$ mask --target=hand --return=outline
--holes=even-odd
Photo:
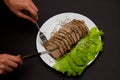
[[[0,75],[3,75],[9,73],[7,72],[12,72],[14,68],[15,68],[19,67],[22,63],[22,58],[21,60],[20,55],[16,56],[15,56],[8,54],[0,54]]]
[[[13,13],[22,18],[32,21],[34,24],[38,19],[38,13],[37,15],[38,9],[37,8],[32,1],[33,0],[4,0],[5,3]],[[31,16],[27,15],[22,12],[24,10],[25,10],[29,12]]]

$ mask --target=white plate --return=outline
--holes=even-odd
[[[77,13],[73,13],[69,12],[70,13],[62,13],[54,16],[49,19],[41,26],[40,31],[42,31],[45,35],[47,38],[48,40],[54,33],[54,32],[58,31],[60,27],[63,27],[61,26],[69,22],[74,19],[80,20],[84,20],[85,22],[85,23],[90,30],[91,28],[96,26],[89,18],[83,15]],[[55,60],[48,54],[42,54],[44,55],[40,55],[40,56],[45,63],[51,67],[55,64]],[[41,41],[38,34],[40,33],[38,31],[36,42],[36,44],[38,52],[44,51],[46,49],[41,45]],[[89,63],[90,64],[92,61]]]

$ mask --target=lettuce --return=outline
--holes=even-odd
[[[102,31],[98,31],[97,27],[93,27],[89,32],[88,35],[84,36],[77,44],[69,53],[67,53],[62,57],[56,60],[56,62],[54,66],[52,67],[58,71],[64,73],[62,74],[67,74],[69,76],[74,76],[81,75],[85,68],[86,68],[90,61],[94,60],[100,51],[102,51],[103,47],[103,42],[101,40],[100,36],[104,34]]]

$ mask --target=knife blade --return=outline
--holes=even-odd
[[[59,48],[54,48],[56,49],[46,50],[41,52],[30,54],[23,56],[22,55],[22,60],[28,59],[33,57],[38,56],[45,54],[48,54],[57,49]]]

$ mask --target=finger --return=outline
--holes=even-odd
[[[30,5],[31,7],[32,8],[36,11],[37,15],[32,17],[35,18],[36,22],[38,20],[38,10],[36,6],[35,6],[33,2],[32,1]]]
[[[6,74],[8,72],[12,72],[14,70],[12,68],[6,65],[0,65],[0,74]]]
[[[22,18],[32,21],[33,23],[37,22],[29,16],[21,12],[18,12],[17,15]]]
[[[37,12],[38,12],[38,9],[32,1],[31,0],[30,4],[33,9]]]
[[[7,66],[5,66],[5,73],[8,72],[12,72],[13,70],[11,67]]]
[[[17,68],[18,67],[18,63],[15,62],[11,60],[7,60],[6,63],[6,65],[12,67],[13,68]]]
[[[28,7],[27,8],[27,9],[30,13],[32,18],[36,21],[37,21],[38,17],[37,12],[30,6]]]
[[[16,63],[20,63],[21,59],[15,56],[11,55],[9,55],[5,56],[9,58],[8,59],[7,61],[11,61]]]

